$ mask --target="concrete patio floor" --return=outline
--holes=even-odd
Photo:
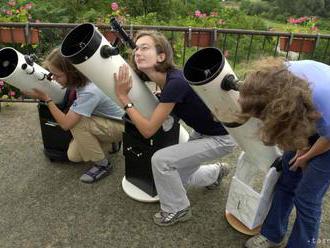
[[[0,248],[36,248],[43,247],[47,248],[78,247],[175,247],[242,247],[248,236],[238,233],[229,225],[224,217],[225,206],[231,178],[234,173],[236,160],[240,149],[223,159],[233,166],[230,175],[223,180],[220,188],[214,191],[194,188],[189,191],[189,196],[192,204],[193,216],[191,221],[164,228],[154,225],[152,219],[153,214],[159,210],[159,203],[142,203],[129,198],[122,190],[121,183],[124,173],[124,162],[122,152],[112,156],[111,161],[115,166],[113,174],[106,178],[94,184],[84,184],[79,181],[79,176],[91,165],[87,164],[76,165],[69,163],[52,163],[43,153],[43,147],[37,110],[37,105],[33,103],[15,103],[7,108],[3,102],[0,115]],[[325,202],[320,235],[320,247],[330,247],[330,195],[328,191]]]

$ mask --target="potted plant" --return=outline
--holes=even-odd
[[[315,38],[302,38],[294,37],[294,33],[315,33],[319,31],[316,25],[319,19],[315,17],[308,17],[304,16],[296,19],[291,17],[288,19],[288,23],[287,30],[291,33],[291,37],[284,36],[280,37],[280,50],[285,51],[289,51],[309,53],[315,49]]]
[[[1,80],[0,81],[0,98],[3,99],[13,99],[18,97],[21,95],[20,90],[8,84]]]
[[[32,20],[29,12],[32,7],[32,3],[21,0],[11,0],[6,2],[6,4],[2,6],[0,14],[0,22],[29,22]],[[35,29],[29,29],[13,27],[6,27],[5,29],[3,26],[0,30],[0,42],[7,43],[35,44],[39,42],[39,30]]]
[[[118,22],[123,25],[126,21],[125,14],[125,9],[121,9],[118,3],[116,2],[112,2],[109,7],[111,8],[111,12],[98,18],[97,19],[97,24],[105,24],[109,25],[111,17],[115,17]],[[118,37],[115,31],[113,31],[108,29],[104,29],[100,31],[102,32],[104,37],[112,44],[113,44]]]
[[[206,27],[215,27],[224,25],[224,20],[220,18],[217,12],[210,12],[210,14],[204,13],[203,14],[200,10],[196,10],[194,13],[194,17],[192,18],[192,22],[187,26]],[[214,32],[203,31],[199,31],[197,32],[186,32],[185,35],[185,40],[188,47],[194,46],[201,47],[206,47],[213,46],[216,37],[214,37]]]

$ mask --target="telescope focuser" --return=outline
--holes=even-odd
[[[223,79],[221,83],[221,89],[222,89],[226,91],[232,90],[239,91],[240,83],[240,81],[234,77],[235,76],[231,74],[227,74]]]
[[[29,55],[24,55],[24,57],[26,64],[31,65],[29,66],[33,66],[33,63],[37,60],[37,56],[35,54],[31,54]]]
[[[120,36],[121,36],[122,40],[130,46],[130,48],[134,49],[136,46],[136,45],[132,39],[129,36],[118,22],[113,16],[110,20],[110,24],[113,30],[117,31]]]
[[[47,78],[49,74],[45,74],[44,72],[40,71],[36,71],[34,67],[33,66],[26,63],[24,63],[21,65],[21,69],[25,71],[26,73],[30,75],[34,75],[37,79],[41,81],[42,80],[46,79],[51,80]]]
[[[119,50],[118,47],[113,47],[108,45],[104,45],[101,47],[100,54],[102,58],[108,58],[112,56],[117,55],[119,54]]]

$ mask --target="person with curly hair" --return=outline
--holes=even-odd
[[[278,247],[284,243],[285,234],[287,233],[289,215],[295,205],[296,211],[296,218],[287,244],[288,248],[298,248],[316,247],[318,236],[323,198],[329,187],[330,181],[330,104],[328,100],[330,95],[330,67],[325,64],[310,60],[284,62],[283,60],[270,58],[260,62],[254,71],[249,74],[240,88],[239,102],[241,106],[243,116],[259,118],[263,121],[259,134],[262,141],[268,145],[277,145],[284,151],[282,159],[283,171],[276,185],[270,210],[262,226],[261,233],[251,238],[245,243],[245,247],[251,248],[266,247]]]

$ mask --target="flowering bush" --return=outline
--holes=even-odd
[[[225,20],[221,18],[218,12],[214,11],[209,13],[210,14],[204,13],[203,13],[199,10],[195,10],[194,14],[194,18],[196,22],[197,25],[204,27],[223,27],[224,23],[225,25]]]
[[[0,96],[3,100],[4,99],[16,98],[20,96],[20,91],[16,88],[4,82],[5,81],[0,80]]]
[[[302,16],[304,17],[295,18],[291,17],[287,20],[288,24],[286,31],[296,33],[315,33],[319,32],[317,25],[319,18],[312,16]]]
[[[118,20],[117,21],[121,23],[121,24],[125,24],[126,20],[126,14],[125,16],[126,10],[127,9],[121,8],[117,2],[111,2],[113,3],[109,4],[109,9],[111,9],[110,13],[107,14],[97,18],[97,23],[102,23],[109,24],[111,18],[114,17]]]
[[[1,2],[0,21],[3,22],[25,22],[32,21],[32,17],[30,13],[29,13],[33,6],[32,2],[21,0],[7,0],[5,1],[0,1]]]

